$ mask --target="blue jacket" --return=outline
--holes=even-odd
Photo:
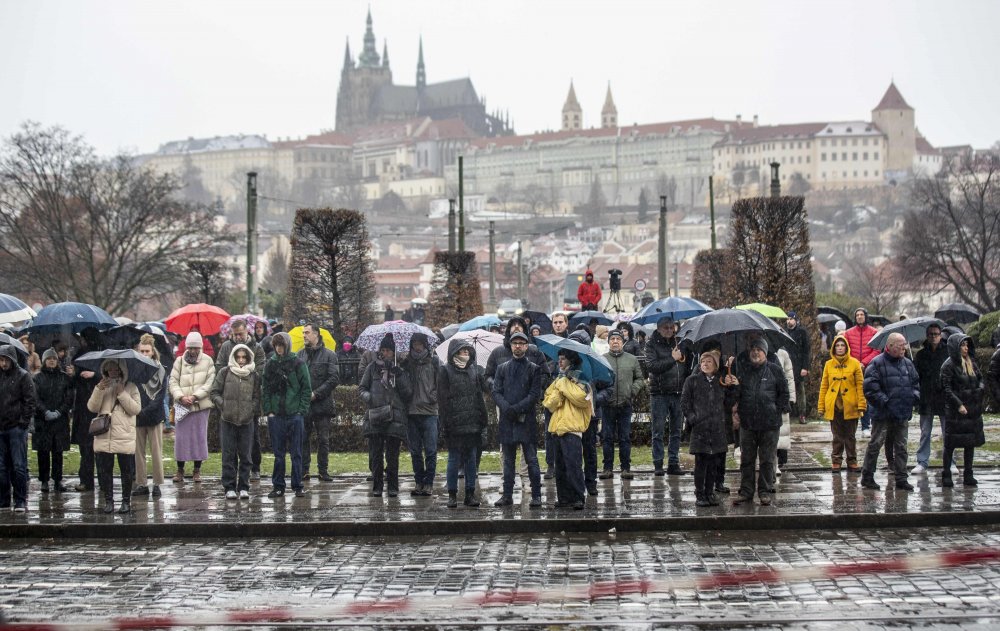
[[[864,385],[864,392],[873,420],[907,423],[911,419],[914,406],[920,398],[920,383],[919,374],[912,361],[905,357],[897,359],[886,353],[880,353],[871,362],[865,370]]]
[[[512,359],[503,363],[497,368],[492,387],[492,396],[499,409],[498,439],[501,444],[520,442],[534,444],[537,440],[536,407],[542,395],[541,382],[542,369],[525,358],[519,360]]]

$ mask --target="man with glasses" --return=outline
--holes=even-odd
[[[915,354],[914,361],[920,380],[919,416],[920,420],[920,440],[916,456],[917,464],[910,472],[914,474],[925,474],[928,468],[934,415],[938,417],[943,426],[946,399],[940,381],[941,366],[949,356],[947,345],[942,343],[942,329],[936,324],[932,324],[926,328],[926,338],[920,351]]]

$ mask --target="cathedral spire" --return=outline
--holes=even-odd
[[[562,110],[562,130],[567,130],[580,129],[582,124],[582,109],[577,99],[572,79],[567,97]]]
[[[366,23],[366,31],[364,37],[363,50],[359,58],[359,65],[362,67],[378,67],[380,59],[375,47],[376,45],[370,8],[369,7]]]
[[[606,128],[617,127],[617,109],[614,103],[609,82],[607,90],[606,97],[601,113],[601,124],[602,128]]]
[[[384,44],[382,58],[382,64],[384,68],[389,68],[389,58],[387,44],[387,40],[384,40]]]
[[[354,65],[350,50],[349,39],[346,41],[344,59],[342,72],[347,72],[349,69],[353,69]]]
[[[422,43],[422,36],[420,36],[419,43],[418,61],[416,79],[416,86],[420,91],[426,87],[426,76]]]

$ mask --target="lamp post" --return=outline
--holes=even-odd
[[[771,198],[777,198],[781,196],[781,188],[779,174],[780,163],[776,162],[770,162],[771,173],[770,192]]]
[[[669,296],[667,269],[668,244],[667,239],[667,216],[666,195],[660,195],[660,204],[658,250],[658,271],[659,297],[661,298]]]

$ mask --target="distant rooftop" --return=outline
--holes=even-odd
[[[217,136],[210,138],[189,138],[185,140],[167,142],[159,147],[155,154],[164,155],[211,152],[216,151],[227,151],[245,149],[266,149],[271,147],[271,143],[261,135],[232,135],[230,136]]]

